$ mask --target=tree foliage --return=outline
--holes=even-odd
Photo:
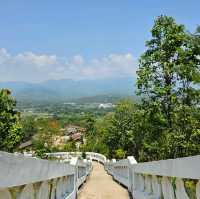
[[[152,39],[146,43],[147,49],[145,53],[141,57],[138,73],[138,79],[137,83],[138,87],[138,93],[142,99],[142,108],[145,112],[144,122],[146,122],[148,127],[144,131],[145,136],[144,141],[143,153],[151,159],[172,158],[199,153],[199,147],[194,148],[193,139],[192,137],[198,134],[199,130],[199,86],[198,86],[200,79],[200,61],[199,57],[200,53],[200,47],[197,43],[199,42],[198,34],[193,35],[188,33],[183,25],[177,25],[173,18],[165,16],[159,16],[156,20],[151,32],[152,34]]]
[[[4,150],[7,151],[12,152],[16,146],[20,143],[23,137],[23,133],[21,130],[20,118],[20,114],[15,110],[16,103],[14,99],[11,97],[11,93],[10,91],[6,89],[2,89],[1,91],[0,89],[0,150]]]
[[[93,147],[96,145],[93,143],[103,143],[107,150],[109,157],[114,158],[122,158],[128,155],[134,155],[137,160],[142,161],[146,161],[186,156],[199,154],[200,150],[200,86],[200,28],[198,27],[196,33],[190,33],[186,30],[184,25],[178,25],[172,17],[161,16],[156,19],[151,32],[152,38],[146,42],[146,50],[139,60],[139,68],[137,72],[137,93],[141,100],[138,104],[128,100],[121,101],[116,107],[113,113],[105,117],[102,121],[102,127],[95,128],[95,136],[91,141]]]
[[[36,122],[36,118],[35,118],[32,116],[28,116],[23,118],[22,119],[22,130],[24,134],[23,141],[27,141],[31,139],[33,135],[35,135],[38,131],[37,123]]]

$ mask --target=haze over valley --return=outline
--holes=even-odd
[[[15,82],[0,82],[0,88],[9,88],[12,92],[16,99],[20,101],[35,101],[33,102],[42,101],[68,101],[77,99],[81,98],[85,98],[97,96],[112,96],[125,97],[134,95],[135,82],[136,80],[132,77],[127,77],[125,78],[112,78],[108,79],[86,80],[73,80],[67,79],[55,80],[51,80],[45,81],[41,83]]]

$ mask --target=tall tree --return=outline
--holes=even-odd
[[[145,117],[147,121],[148,125],[146,140],[145,145],[148,152],[152,152],[156,154],[154,148],[162,146],[156,156],[155,159],[171,157],[182,154],[184,154],[182,150],[177,154],[177,149],[184,148],[187,144],[182,140],[186,140],[186,133],[189,139],[192,134],[193,126],[186,132],[185,130],[188,125],[188,119],[195,114],[193,110],[197,110],[197,105],[199,98],[199,90],[195,88],[194,83],[199,83],[199,46],[197,43],[197,36],[191,36],[185,29],[183,25],[176,24],[175,20],[171,17],[161,16],[156,19],[154,26],[151,31],[152,35],[152,39],[146,43],[147,50],[141,57],[139,66],[137,83],[138,87],[138,94],[142,96],[143,108],[146,112]],[[192,109],[188,108],[193,105]]]
[[[192,155],[198,154],[200,151],[200,147],[194,146],[194,136],[198,141],[199,131],[200,131],[199,126],[200,122],[199,118],[200,92],[199,88],[200,78],[200,42],[199,27],[193,35],[188,33],[187,38],[187,42],[181,50],[178,55],[177,62],[177,76],[179,81],[179,85],[177,89],[178,102],[179,102],[178,106],[176,107],[176,111],[177,115],[174,121],[175,122],[174,129],[176,129],[176,135],[175,133],[176,138],[181,138],[178,139],[179,147],[174,147],[175,149],[174,154],[179,156]],[[175,143],[173,140],[171,143]]]
[[[177,62],[177,56],[182,49],[187,40],[187,36],[185,33],[184,26],[176,24],[173,18],[165,16],[161,16],[156,19],[154,26],[151,31],[152,35],[152,39],[146,43],[147,51],[141,56],[140,63],[138,73],[138,79],[137,83],[139,91],[139,94],[144,96],[143,100],[148,103],[157,102],[155,105],[159,106],[166,119],[166,126],[171,127],[172,123],[172,119],[171,115],[173,111],[174,107],[174,103],[176,100],[176,92],[175,88],[177,84],[176,66]]]

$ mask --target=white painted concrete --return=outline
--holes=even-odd
[[[14,154],[10,154],[5,152],[0,152],[0,199],[55,199],[55,195],[57,199],[76,199],[77,192],[80,185],[84,182],[91,171],[92,166],[91,161],[78,159],[79,158],[72,158],[70,163],[62,163],[54,161],[43,160],[31,157],[25,157]]]
[[[57,152],[55,153],[46,153],[46,154],[48,157],[52,157],[57,158],[63,160],[63,159],[67,159],[69,160],[74,157],[82,157],[82,152]],[[104,155],[98,153],[90,152],[86,152],[86,158],[88,159],[95,160],[102,163],[103,164],[105,163],[107,159],[106,158]]]
[[[81,160],[82,153],[74,152],[66,152],[46,154],[50,157],[58,158],[57,162],[53,161],[42,160],[30,157],[26,157],[0,152],[0,199],[75,199],[79,188],[86,180],[91,171],[92,167],[91,161],[95,160],[103,164],[106,171],[117,181],[128,189],[134,199],[190,199],[185,189],[184,179],[191,179],[196,181],[196,198],[200,199],[200,156],[196,156],[183,158],[165,160],[143,163],[137,163],[133,156],[126,159],[117,161],[115,160],[107,160],[106,157],[101,154],[90,152],[86,152],[87,160]]]
[[[133,157],[129,157],[126,159],[118,161],[107,161],[105,164],[105,168],[109,174],[111,174],[115,180],[124,185],[130,192],[134,199],[162,199],[162,195],[164,199],[190,199],[186,192],[185,187],[183,180],[186,179],[192,179],[198,182],[196,185],[196,198],[200,199],[200,155],[197,156],[174,159],[165,160],[143,163],[137,163]],[[171,183],[175,178],[175,186]]]

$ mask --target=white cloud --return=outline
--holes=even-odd
[[[76,65],[80,65],[84,64],[84,58],[80,55],[75,55],[72,59],[71,65],[72,64]]]
[[[35,66],[41,68],[39,67],[44,67],[49,65],[53,65],[56,64],[57,58],[55,55],[48,56],[46,55],[36,55],[31,52],[25,52],[27,53],[19,54],[15,57],[15,60],[19,62],[24,63],[35,65]]]
[[[35,54],[31,52],[26,52],[15,55],[11,55],[6,49],[2,48],[0,51],[0,81],[20,81],[37,82],[44,81],[50,79],[89,79],[108,78],[119,77],[134,76],[137,68],[137,61],[131,53],[125,54],[112,54],[101,58],[95,59],[97,58],[87,60],[80,55],[76,55],[71,58],[60,59],[57,55],[47,55],[45,54],[41,55]]]

